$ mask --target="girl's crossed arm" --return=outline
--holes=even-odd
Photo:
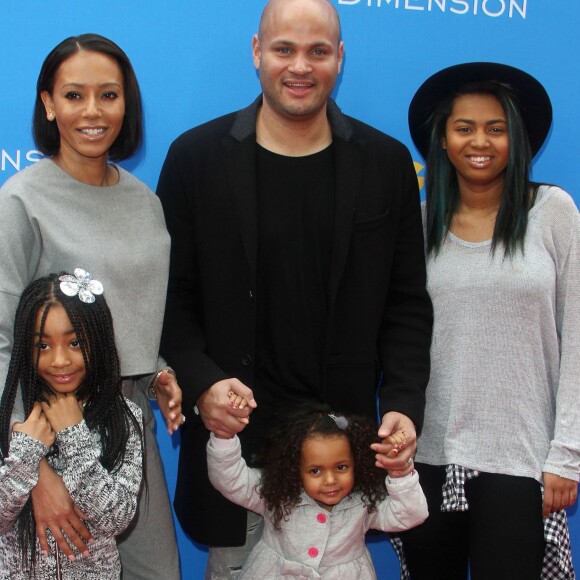
[[[12,528],[38,480],[39,463],[55,440],[55,434],[49,422],[42,412],[40,404],[35,403],[31,413],[25,422],[14,424],[9,454],[0,468],[0,533],[5,533]]]
[[[141,432],[131,428],[129,439],[126,443],[121,465],[110,473],[100,462],[101,450],[100,439],[97,433],[89,431],[86,421],[82,421],[67,427],[57,433],[56,438],[61,456],[65,463],[62,479],[76,505],[86,516],[88,521],[98,533],[106,537],[116,536],[126,529],[133,518],[137,507],[137,499],[142,479],[142,464],[143,454]],[[142,415],[140,410],[133,402],[127,401],[132,412],[142,427]]]

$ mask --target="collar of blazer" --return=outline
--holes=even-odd
[[[257,113],[262,101],[262,95],[259,95],[252,104],[238,112],[234,122],[230,131],[230,136],[240,142],[256,133],[256,125]],[[330,122],[333,136],[349,141],[353,133],[353,129],[347,118],[342,113],[334,100],[329,99],[327,103],[327,115]]]

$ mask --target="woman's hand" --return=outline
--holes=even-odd
[[[41,404],[35,401],[32,411],[24,423],[15,423],[11,430],[25,433],[34,439],[49,447],[55,442],[55,433],[49,421],[42,410]]]
[[[50,530],[58,545],[67,558],[74,559],[73,552],[69,544],[74,544],[83,555],[88,556],[89,552],[86,544],[92,542],[92,536],[83,521],[87,517],[75,506],[61,477],[56,474],[48,464],[46,459],[42,459],[39,465],[39,476],[37,485],[33,488],[31,495],[37,535],[44,554],[49,555],[49,548],[46,536],[46,529]]]
[[[543,472],[544,489],[543,518],[548,517],[551,512],[556,512],[564,508],[572,506],[577,501],[578,486],[578,482],[570,479],[560,477],[552,473]]]
[[[48,402],[41,403],[42,409],[49,421],[54,431],[57,433],[73,425],[80,423],[83,419],[82,403],[78,401],[74,394],[62,394],[58,393],[49,395]]]
[[[156,376],[153,381],[153,387],[159,407],[166,421],[169,435],[177,431],[185,419],[182,414],[182,393],[180,388],[177,383],[175,375],[167,370],[162,370]]]

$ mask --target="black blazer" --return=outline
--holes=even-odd
[[[261,102],[261,96],[248,108],[217,119],[184,133],[171,145],[160,176],[158,188],[172,242],[169,288],[161,352],[176,372],[184,395],[184,413],[189,418],[182,431],[175,508],[182,527],[196,541],[211,545],[242,545],[245,540],[245,510],[226,501],[208,482],[205,448],[209,433],[192,410],[200,394],[221,378],[236,377],[252,388],[259,405],[259,388],[253,381],[256,310],[257,218],[255,117]],[[429,371],[432,307],[426,290],[424,250],[417,180],[408,150],[400,142],[340,112],[331,99],[327,108],[332,129],[335,160],[335,202],[334,235],[329,284],[329,316],[323,379],[318,396],[334,408],[375,417],[378,385],[380,414],[394,409],[410,417],[421,429]]]

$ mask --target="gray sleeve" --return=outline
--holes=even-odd
[[[549,453],[543,470],[578,482],[580,471],[580,407],[578,403],[580,396],[580,292],[580,215],[572,199],[562,190],[550,200],[555,204],[552,220],[552,233],[557,260],[556,267],[556,324],[560,342],[560,369],[556,401],[556,412],[554,434]]]
[[[241,446],[238,437],[234,437],[232,444],[221,445],[222,442],[211,433],[207,446],[208,475],[212,485],[230,501],[265,517],[265,505],[256,488],[260,482],[260,470],[249,468],[241,455]]]
[[[388,494],[386,498],[377,506],[377,510],[369,514],[369,522],[368,527],[390,532],[397,532],[407,530],[420,524],[426,520],[428,516],[427,502],[419,481],[419,474],[415,471],[404,478],[386,478],[386,483]]]
[[[24,433],[20,432],[14,432],[11,441],[9,454],[4,463],[0,465],[0,534],[4,534],[13,527],[32,490],[37,483],[39,463],[42,458],[48,451],[48,447]]]
[[[57,436],[61,457],[66,461],[62,478],[74,502],[87,517],[88,521],[105,537],[111,537],[120,534],[129,524],[134,516],[137,505],[137,499],[142,479],[142,465],[143,453],[140,434],[133,429],[127,442],[121,466],[113,472],[108,472],[100,462],[100,446],[83,420],[78,424],[63,430]],[[131,409],[142,425],[142,415],[140,409],[134,404],[130,403]]]
[[[2,253],[2,260],[0,260],[0,394],[4,389],[12,350],[14,319],[20,296],[23,290],[33,279],[39,260],[41,242],[39,229],[28,214],[26,207],[19,194],[19,180],[17,175],[0,190],[0,246]],[[19,396],[17,399],[17,412],[13,417],[13,421],[23,422],[24,416]]]

